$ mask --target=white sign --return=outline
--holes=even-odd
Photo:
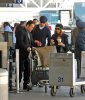
[[[63,25],[64,26],[68,26],[69,24],[70,17],[69,12],[70,11],[61,11],[61,22]]]

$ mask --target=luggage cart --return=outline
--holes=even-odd
[[[33,48],[31,49],[29,54],[30,66],[30,81],[28,85],[27,84],[27,89],[29,92],[30,88],[31,90],[34,85],[38,85],[39,87],[44,86],[45,86],[45,94],[47,91],[47,85],[49,85],[49,63],[48,65],[49,61],[49,53],[52,52],[53,52],[57,49],[55,47],[51,46],[45,46],[47,47]],[[33,54],[33,50],[35,53],[36,54]]]
[[[29,54],[30,66],[30,81],[28,85],[27,83],[27,91],[31,90],[34,85],[37,85],[35,86],[42,84],[44,87],[45,85],[45,94],[47,91],[47,84],[48,86],[47,82],[48,84],[48,78],[49,80],[48,75],[48,69],[46,68],[41,67],[43,66],[37,66],[42,64],[39,62],[38,61],[38,54],[33,55],[32,53],[34,53],[32,52],[36,50],[31,51],[33,50],[31,49]],[[40,59],[39,60],[40,62]],[[38,63],[39,63],[39,64],[38,65]],[[43,79],[44,79],[44,80],[43,81]]]
[[[50,56],[50,64],[49,68],[50,66],[49,71],[49,81],[51,88],[51,95],[53,96],[57,95],[56,94],[57,89],[61,86],[70,86],[69,96],[70,95],[72,97],[73,97],[75,93],[74,94],[75,86],[77,85],[81,85],[81,93],[84,93],[85,91],[85,86],[84,88],[85,80],[85,79],[76,79],[75,74],[75,64],[74,53],[51,53]]]

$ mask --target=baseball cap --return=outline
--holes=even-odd
[[[47,22],[47,17],[45,16],[41,16],[40,18],[40,22],[43,23]]]

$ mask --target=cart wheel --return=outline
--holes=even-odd
[[[85,93],[85,86],[83,85],[81,85],[81,93]]]
[[[70,89],[69,93],[70,97],[74,97],[74,88],[70,88]]]
[[[56,89],[59,89],[59,86],[56,86]]]
[[[56,90],[55,92],[54,87],[55,86],[51,87],[51,96],[55,96],[56,94]]]

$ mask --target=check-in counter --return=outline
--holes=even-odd
[[[8,55],[7,50],[7,42],[0,42],[0,50],[1,54],[0,59],[1,57],[1,63],[0,61],[1,65],[1,68],[7,68],[8,66],[8,62],[7,58],[8,60],[7,55]]]
[[[7,70],[0,68],[0,100],[8,100],[8,74]]]

